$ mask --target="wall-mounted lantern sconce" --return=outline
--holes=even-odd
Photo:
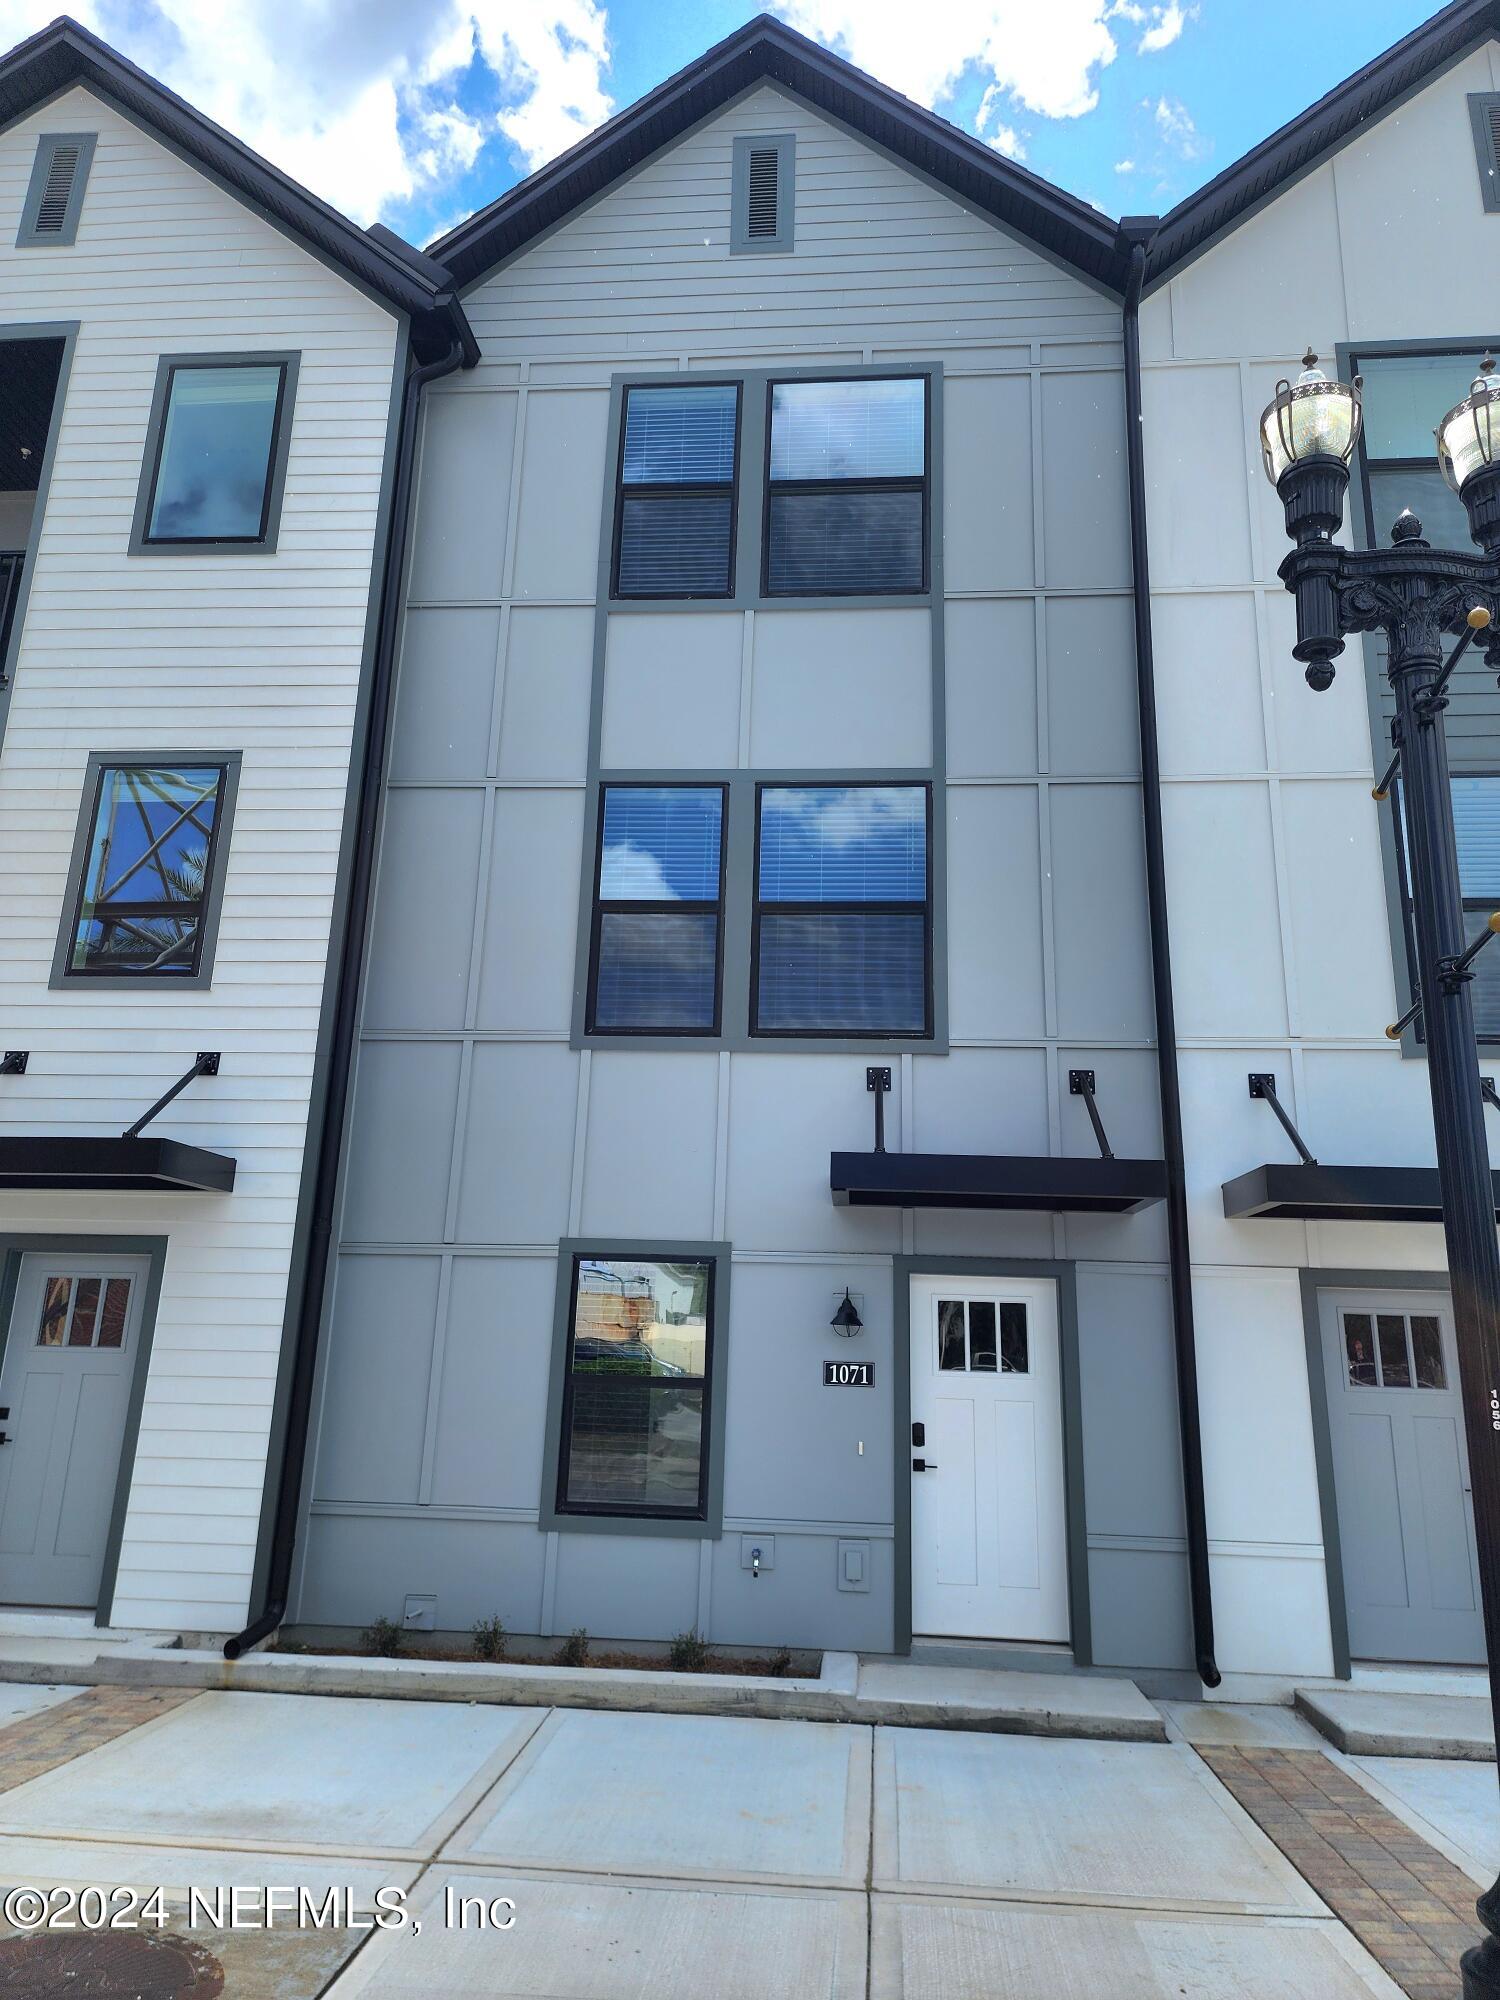
[[[833,1331],[842,1337],[850,1338],[862,1332],[863,1322],[847,1287],[843,1299],[839,1305],[830,1324]]]

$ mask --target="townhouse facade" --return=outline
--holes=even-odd
[[[1281,510],[1259,467],[1258,416],[1306,346],[1364,382],[1367,418],[1347,532],[1380,537],[1409,503],[1439,541],[1466,539],[1427,432],[1461,395],[1499,315],[1486,250],[1500,200],[1500,16],[1461,0],[1168,215],[1111,222],[772,20],[759,19],[421,255],[230,163],[87,37],[91,70],[0,89],[0,250],[28,301],[4,378],[16,445],[0,540],[16,550],[0,804],[34,867],[6,899],[5,1035],[27,1062],[0,1077],[3,1392],[99,1408],[99,1447],[0,1462],[0,1606],[78,1605],[115,1624],[228,1634],[231,1657],[281,1626],[320,1638],[385,1619],[444,1634],[496,1615],[516,1634],[885,1652],[1128,1671],[1164,1687],[1282,1688],[1369,1661],[1468,1663],[1483,1655],[1444,1259],[1419,1024],[1388,1037],[1411,999],[1398,785],[1372,799],[1389,757],[1378,648],[1352,646],[1321,697],[1294,664]],[[1500,708],[1476,667],[1448,713],[1460,838],[1476,927],[1491,908]],[[132,1122],[185,1070],[147,1180],[60,1184],[62,1152]],[[71,1519],[93,1508],[98,1574],[10,1553],[12,1520],[63,1558]],[[1500,970],[1481,960],[1481,1063],[1500,1024]],[[266,273],[225,308],[213,256]],[[193,454],[223,434],[229,467],[205,485]],[[1367,1170],[1417,1171],[1399,1209]]]
[[[418,256],[357,231],[72,24],[55,25],[0,63],[0,533],[6,644],[0,659],[0,905],[0,1322],[0,1602],[128,1627],[221,1631],[242,1625],[249,1605],[278,1368],[306,1241],[304,1153],[316,1116],[350,794],[368,721],[374,624],[392,514],[393,451],[414,351],[448,348],[441,289]]]
[[[977,147],[773,24],[758,24],[638,113],[667,135],[638,169],[603,140],[540,211],[529,183],[441,244],[484,352],[478,368],[429,392],[335,1284],[293,1618],[311,1627],[415,1616],[450,1631],[497,1613],[511,1630],[889,1651],[927,1632],[1002,1638],[1112,1664],[1191,1658],[1161,1175],[1131,621],[1120,302],[1078,265],[1109,247],[1086,208],[1044,204]],[[1087,1071],[1117,1162],[1102,1161],[1073,1076]]]
[[[1410,507],[1435,545],[1472,549],[1463,507],[1437,471],[1433,428],[1464,395],[1500,328],[1494,256],[1500,51],[1491,9],[1451,8],[1161,225],[1141,316],[1152,592],[1163,760],[1163,793],[1216,1627],[1220,1664],[1256,1674],[1347,1675],[1351,1661],[1484,1662],[1467,1462],[1443,1248],[1429,1188],[1436,1155],[1419,1022],[1407,1021],[1414,977],[1382,640],[1351,641],[1327,693],[1313,695],[1293,658],[1294,606],[1275,574],[1288,546],[1281,507],[1259,464],[1259,414],[1310,346],[1331,375],[1363,377],[1364,423],[1344,533],[1356,546],[1387,542],[1397,514]],[[1481,660],[1459,667],[1445,720],[1469,934],[1499,901],[1491,829],[1500,792],[1500,715],[1494,679]],[[1475,965],[1480,1071],[1495,1063],[1500,968],[1483,954]],[[1306,1167],[1251,1078],[1268,1077],[1319,1168]],[[1371,1169],[1416,1168],[1418,1222]]]

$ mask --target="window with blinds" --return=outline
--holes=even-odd
[[[713,1034],[719,1032],[725,790],[721,786],[611,784],[602,787],[588,1019],[590,1032],[613,1034]]]
[[[925,377],[770,383],[768,481],[763,578],[766,595],[912,594],[928,587],[928,385]]]
[[[1466,940],[1471,943],[1486,927],[1490,914],[1500,908],[1500,774],[1463,775],[1450,777]],[[1484,1042],[1500,1042],[1500,954],[1491,946],[1473,962],[1471,991],[1477,1037]],[[1416,965],[1414,922],[1410,898],[1402,785],[1398,782],[1391,791],[1409,964]],[[1420,1038],[1420,1016],[1415,1027]]]
[[[930,791],[926,785],[768,786],[760,787],[752,948],[752,1032],[763,1035],[830,1033],[859,1036],[932,1034],[931,961]]]
[[[730,596],[733,590],[733,548],[740,393],[737,383],[703,384],[694,382],[632,387],[625,392],[621,434],[612,589],[617,598],[689,598]]]

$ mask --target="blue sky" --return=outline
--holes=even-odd
[[[752,9],[729,0],[311,0],[73,0],[72,11],[96,32],[358,221],[382,220],[421,244],[463,218],[741,25]],[[1310,14],[1304,0],[966,0],[780,0],[774,10],[877,76],[1113,216],[1164,210],[1427,17],[1420,0],[1372,0],[1337,16]],[[57,0],[0,0],[0,48],[34,31],[57,13]]]

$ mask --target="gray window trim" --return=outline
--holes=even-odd
[[[1399,1012],[1404,1011],[1416,987],[1416,970],[1411,960],[1410,936],[1395,837],[1393,800],[1375,803],[1393,971]],[[1335,351],[1338,379],[1348,381],[1357,363],[1406,356],[1481,353],[1494,346],[1497,335],[1469,337],[1439,336],[1413,340],[1338,342]],[[1382,710],[1383,677],[1377,652],[1379,634],[1358,638],[1365,674],[1365,687],[1372,748],[1372,777],[1382,774],[1390,761],[1388,725]],[[1375,542],[1368,472],[1369,463],[1363,436],[1356,450],[1348,502],[1348,528],[1355,545],[1369,549]],[[1449,770],[1456,775],[1490,775],[1495,767],[1491,759],[1469,757],[1449,743]],[[1398,1044],[1403,1059],[1426,1060],[1426,1050],[1412,1022],[1402,1032]],[[1500,1038],[1480,1038],[1481,1051],[1500,1051]]]
[[[543,1531],[718,1540],[722,1535],[724,1452],[727,1395],[732,1247],[727,1241],[568,1238],[559,1240],[552,1352],[546,1412],[539,1525]],[[705,1518],[655,1518],[632,1515],[586,1515],[559,1511],[556,1501],[561,1450],[561,1428],[574,1258],[583,1255],[669,1261],[712,1260],[714,1264],[713,1300],[708,1329],[709,1365],[708,1483]]]
[[[1467,100],[1475,146],[1481,198],[1484,210],[1488,212],[1500,212],[1500,162],[1491,133],[1490,114],[1492,109],[1500,105],[1500,92],[1469,93]]]
[[[571,1047],[687,1051],[718,1050],[796,1053],[947,1054],[946,789],[941,772],[925,768],[775,769],[758,767],[741,769],[604,770],[593,773],[587,789]],[[809,786],[925,785],[931,792],[929,867],[931,884],[932,1036],[778,1032],[759,1034],[750,1032],[752,915],[755,895],[756,807],[760,787]],[[602,787],[616,783],[672,786],[724,786],[728,796],[721,861],[720,1024],[719,1032],[598,1032],[587,1027],[587,1004],[591,984],[594,894],[598,871],[599,804]]]
[[[1053,1280],[1057,1289],[1071,1647],[1075,1666],[1092,1666],[1093,1661],[1079,1331],[1075,1260],[923,1255],[897,1255],[893,1260],[893,1378],[895,1567],[893,1651],[902,1655],[911,1651],[912,1636],[911,1435],[910,1282],[913,1277],[967,1277]]]
[[[24,202],[16,244],[17,248],[69,247],[74,244],[98,134],[90,132],[47,132],[39,135],[30,180]],[[79,147],[79,157],[61,228],[57,233],[38,234],[36,220],[47,178],[57,149],[65,144]]]
[[[75,995],[89,991],[151,990],[156,992],[205,990],[211,983],[242,757],[241,751],[130,749],[90,753],[86,764],[77,826],[68,871],[62,913],[49,984],[50,990],[66,990]],[[221,812],[215,828],[202,919],[202,940],[198,969],[190,976],[138,974],[132,975],[71,974],[69,968],[75,919],[84,872],[91,843],[93,807],[101,769],[184,763],[220,764],[226,768]]]
[[[661,369],[612,375],[605,462],[615,475],[606,481],[597,588],[600,615],[700,614],[706,609],[835,609],[935,607],[935,627],[942,602],[943,363],[932,361],[714,371]],[[763,531],[769,468],[769,384],[774,383],[923,378],[928,380],[927,526],[929,547],[927,588],[913,591],[800,595],[764,592]],[[620,489],[621,437],[625,391],[630,388],[659,387],[683,381],[741,384],[731,593],[711,597],[611,598],[615,517]]]
[[[171,353],[159,356],[127,554],[134,557],[262,556],[276,553],[301,358],[298,350]],[[149,540],[146,533],[157,478],[171,377],[176,367],[229,367],[282,365],[285,376],[270,454],[265,531],[257,540]]]
[[[136,1236],[6,1233],[0,1236],[0,1366],[3,1362],[22,1259],[27,1254],[143,1256],[150,1260],[141,1310],[139,1339],[130,1389],[95,1616],[96,1627],[106,1628],[111,1624],[121,1545],[132,1479],[168,1242],[166,1236]]]
[[[1452,1291],[1448,1272],[1324,1268],[1299,1270],[1315,1458],[1322,1529],[1326,1585],[1335,1678],[1348,1680],[1352,1673],[1341,1540],[1339,1530],[1327,1381],[1323,1359],[1320,1302],[1321,1291]]]
[[[730,254],[787,254],[795,248],[795,134],[787,133],[762,135],[739,135],[734,138],[732,163]],[[750,237],[748,223],[750,152],[773,149],[777,156],[777,230],[774,236]]]
[[[716,599],[610,599],[617,481],[605,480],[597,564],[591,696],[571,1047],[687,1051],[710,1049],[852,1054],[948,1054],[946,711],[943,557],[943,363],[936,358],[915,364],[826,366],[733,371],[710,378],[742,382],[736,527],[740,548],[756,550],[755,561],[735,560],[735,595]],[[606,767],[601,761],[608,628],[611,618],[760,610],[927,610],[930,648],[931,764],[873,768],[741,767],[714,770]],[[753,794],[756,782],[797,784],[928,783],[932,789],[932,1036],[928,1037],[750,1036],[748,1030],[750,911],[754,845]],[[762,595],[759,553],[767,457],[767,385],[774,380],[886,379],[919,375],[929,378],[928,496],[930,545],[927,590],[915,593],[804,597]],[[596,875],[599,784],[610,781],[672,784],[727,783],[731,791],[726,840],[721,1032],[717,1035],[593,1035],[585,1027],[590,968],[593,885]],[[618,466],[625,389],[697,378],[696,372],[660,369],[612,375],[605,464]],[[735,798],[748,787],[751,802],[736,809]]]

